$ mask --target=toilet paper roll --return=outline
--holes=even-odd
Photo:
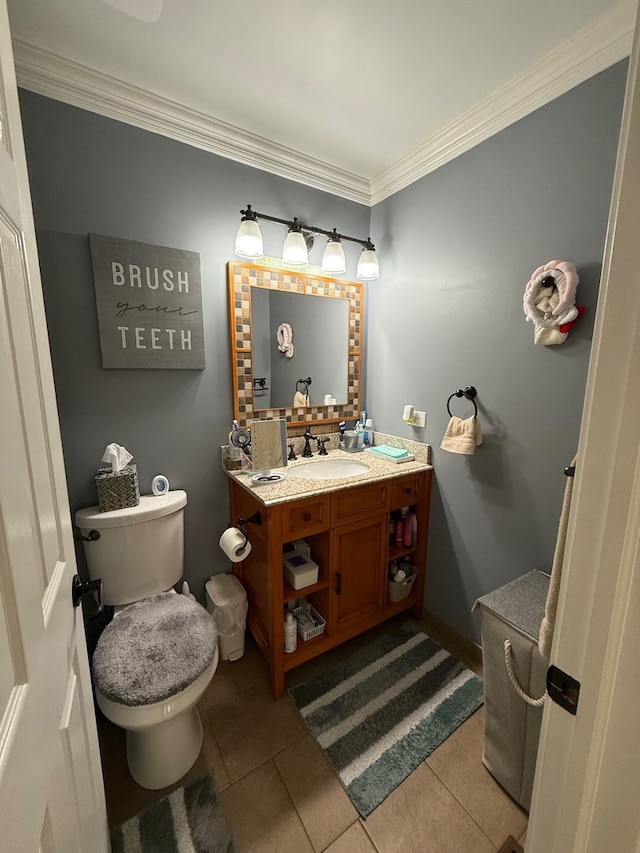
[[[231,527],[226,529],[220,538],[219,543],[220,547],[227,556],[233,562],[239,562],[246,558],[252,549],[251,542],[247,541],[245,546],[245,536],[237,527]]]

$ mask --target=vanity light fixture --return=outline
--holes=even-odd
[[[346,272],[346,260],[340,236],[334,227],[331,235],[328,239],[326,247],[323,256],[321,270],[325,272],[336,274],[340,274]]]
[[[357,277],[364,280],[374,280],[379,278],[379,264],[374,246],[368,238],[364,246],[358,262],[357,273]]]
[[[283,248],[283,262],[291,266],[306,266],[308,263],[308,253],[307,244],[300,225],[295,217],[290,224],[288,232]]]
[[[313,245],[313,234],[322,234],[328,238],[322,261],[322,271],[334,275],[346,272],[346,263],[342,241],[357,243],[363,247],[357,266],[356,277],[362,280],[373,280],[379,278],[379,265],[374,245],[369,237],[361,239],[338,233],[336,227],[329,231],[313,225],[301,225],[296,216],[292,221],[257,212],[248,204],[246,210],[240,210],[242,218],[236,237],[235,250],[237,255],[247,258],[255,258],[263,256],[263,242],[258,219],[274,222],[287,226],[288,230],[283,249],[283,262],[289,266],[304,266],[308,264],[308,251]]]
[[[252,258],[262,257],[264,253],[263,248],[263,239],[261,231],[257,221],[257,216],[252,210],[249,204],[246,211],[241,211],[242,215],[241,223],[236,234],[235,249],[235,253],[241,257]]]

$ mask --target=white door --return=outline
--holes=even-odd
[[[593,349],[589,373],[557,621],[551,661],[581,683],[577,713],[574,717],[549,700],[545,705],[531,815],[527,837],[527,853],[632,853],[640,850],[640,72],[639,68],[640,30],[636,27],[615,179]]]
[[[72,579],[76,571],[74,549],[42,296],[9,30],[5,0],[0,0],[0,639],[0,849],[17,853],[106,853],[110,848],[95,720],[81,611],[72,606]]]

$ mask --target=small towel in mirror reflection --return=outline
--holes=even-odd
[[[309,397],[301,392],[300,391],[296,391],[293,402],[293,408],[308,407],[309,405]]]
[[[458,417],[452,416],[447,427],[440,447],[444,450],[455,453],[470,455],[474,454],[476,446],[481,445],[483,440],[481,428],[478,420],[475,416],[464,419]]]

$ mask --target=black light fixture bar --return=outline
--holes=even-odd
[[[346,235],[336,231],[336,228],[330,231],[316,226],[303,224],[297,221],[297,217],[293,220],[289,220],[254,211],[250,205],[247,205],[247,209],[240,211],[241,215],[247,219],[251,219],[255,220],[260,219],[281,224],[289,227],[298,226],[303,232],[309,232],[330,237],[337,233],[340,238],[347,241],[358,244],[366,248],[371,248],[371,241],[369,237],[365,240]]]
[[[362,246],[362,250],[357,266],[356,277],[369,282],[379,277],[379,265],[374,246],[370,237],[363,239],[339,233],[335,227],[330,231],[315,225],[307,225],[299,222],[297,216],[291,220],[259,212],[252,209],[251,205],[247,205],[246,209],[241,210],[242,219],[236,235],[235,250],[237,255],[251,259],[262,257],[264,253],[263,239],[258,220],[277,223],[287,227],[288,232],[283,249],[283,262],[288,267],[302,267],[308,265],[308,251],[312,248],[315,234],[328,237],[322,260],[322,271],[329,274],[340,275],[347,271],[342,240]]]

